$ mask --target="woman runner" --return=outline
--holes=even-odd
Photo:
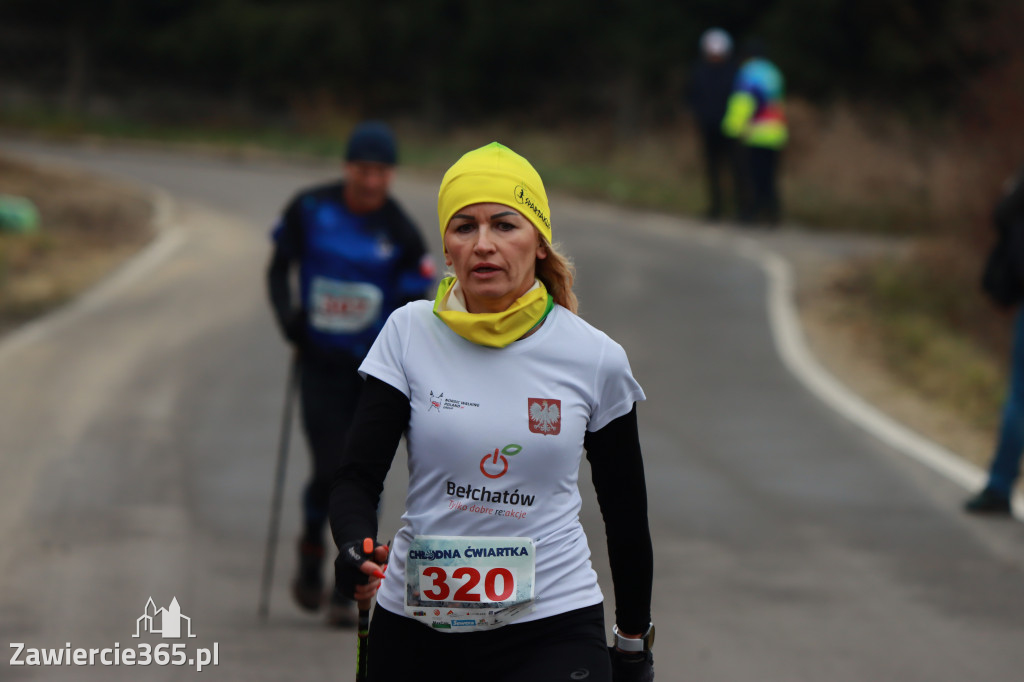
[[[609,681],[653,680],[651,604],[653,561],[635,403],[645,399],[621,346],[577,316],[572,266],[553,244],[548,200],[540,177],[527,160],[497,142],[467,153],[446,172],[439,191],[438,212],[446,263],[455,275],[441,282],[435,301],[412,302],[393,313],[359,369],[366,382],[331,494],[330,523],[340,554],[336,564],[337,586],[356,600],[377,599],[369,634],[369,679],[375,682],[414,680]],[[616,608],[615,644],[607,648],[601,591],[578,514],[582,503],[577,484],[582,454],[586,453],[606,529]],[[364,553],[365,539],[377,536],[376,506],[401,435],[407,435],[409,486],[402,526],[389,549],[373,539],[374,552]]]

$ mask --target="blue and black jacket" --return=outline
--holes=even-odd
[[[389,197],[382,208],[367,214],[353,214],[344,202],[344,182],[335,182],[301,192],[291,200],[272,232],[274,249],[267,275],[270,296],[276,320],[284,335],[304,353],[326,359],[363,359],[391,312],[408,302],[429,296],[435,270],[418,230],[394,200]],[[296,267],[298,272],[296,292],[292,274]]]

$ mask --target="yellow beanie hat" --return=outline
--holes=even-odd
[[[552,234],[548,201],[542,181],[538,173],[526,159],[498,142],[493,142],[485,146],[467,153],[448,169],[442,180],[438,197],[438,213],[442,241],[449,221],[461,209],[469,205],[479,203],[499,203],[518,210],[538,229],[548,242],[552,242]]]

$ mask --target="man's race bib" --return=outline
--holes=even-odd
[[[310,321],[313,328],[319,331],[331,333],[358,333],[370,327],[380,315],[383,297],[382,290],[373,284],[358,282],[347,282],[321,277],[315,277],[311,284]]]
[[[519,616],[532,610],[534,594],[535,564],[534,546],[531,538],[513,537],[472,537],[416,536],[410,546],[406,563],[406,589],[405,612],[409,616],[442,631],[453,632],[491,629],[509,623]]]

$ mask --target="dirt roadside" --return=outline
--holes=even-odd
[[[771,235],[765,240],[766,244],[788,260],[794,271],[796,305],[808,347],[820,364],[855,394],[895,420],[983,469],[987,468],[995,441],[995,431],[973,423],[941,401],[930,398],[919,389],[896,377],[887,367],[878,333],[870,323],[870,316],[865,314],[841,292],[851,270],[863,259],[892,254],[912,248],[911,243],[862,236],[802,234],[784,231],[780,236]]]
[[[0,334],[65,302],[95,283],[148,242],[155,234],[152,226],[153,210],[151,199],[145,191],[82,172],[0,157],[0,193],[28,198],[36,205],[40,215],[40,228],[31,234],[0,233]]]
[[[152,204],[146,192],[82,172],[53,167],[44,167],[0,157],[0,193],[24,196],[35,202],[41,213],[41,230],[35,235],[24,236],[0,233],[0,333],[56,307],[90,286],[152,239]],[[891,240],[847,235],[817,234],[788,228],[775,232],[750,235],[788,260],[795,274],[797,307],[809,347],[820,363],[853,391],[896,420],[980,466],[987,465],[995,435],[970,424],[959,415],[897,379],[887,371],[873,333],[860,316],[851,313],[850,304],[834,286],[855,260],[906,247]]]

